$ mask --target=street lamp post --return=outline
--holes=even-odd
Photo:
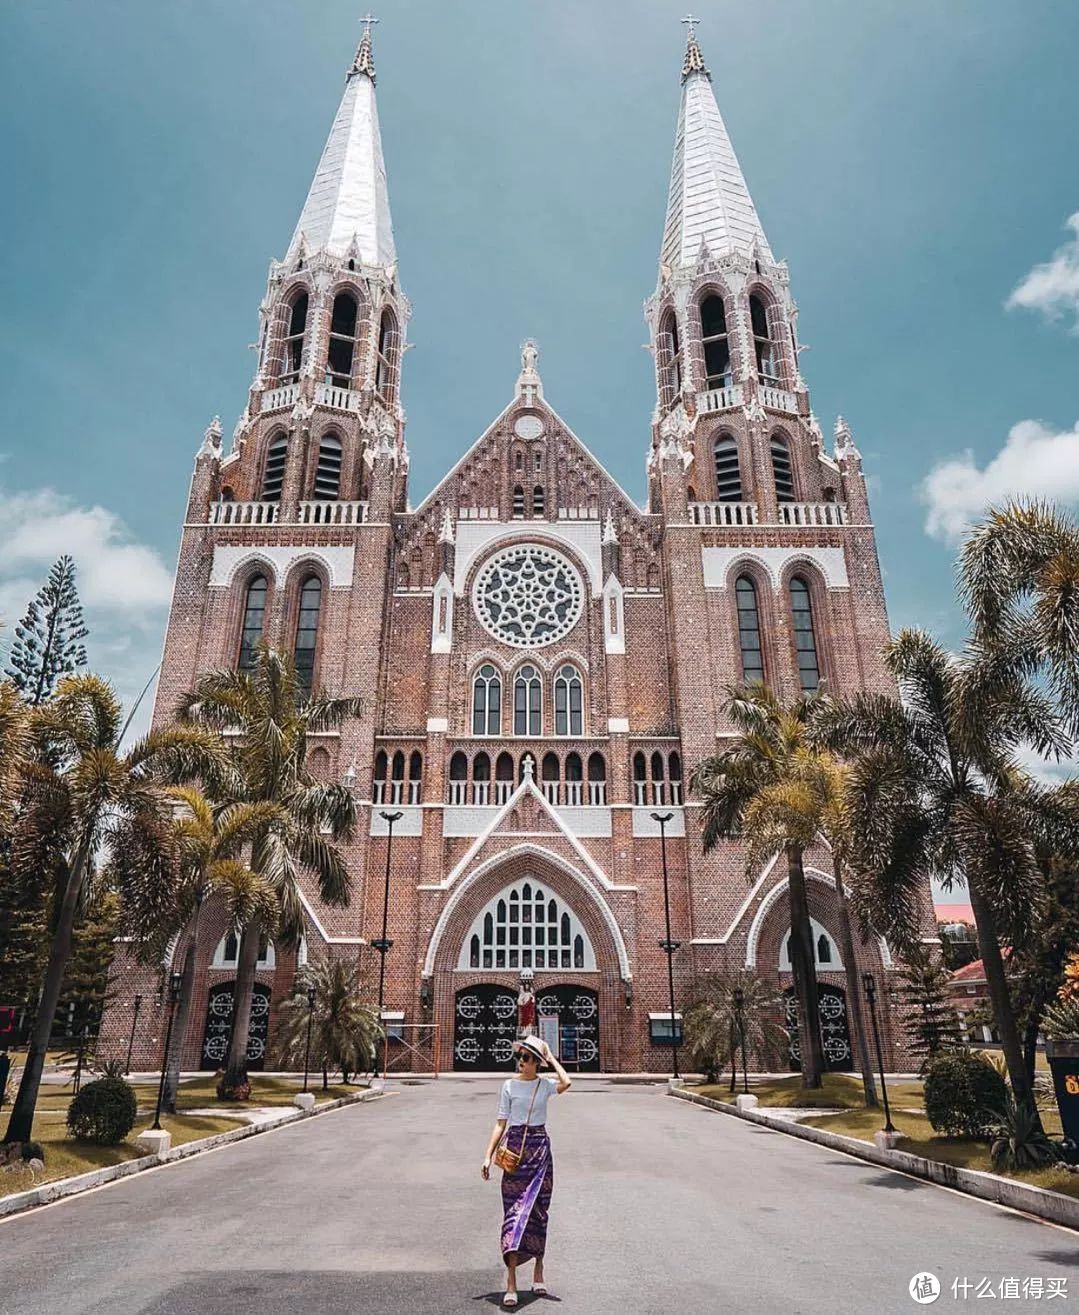
[[[735,1007],[740,1046],[742,1057],[743,1081],[743,1091],[748,1094],[748,1080],[746,1046],[744,1010],[745,1004],[745,994],[743,988],[735,988],[733,992],[733,1002]]]
[[[381,938],[370,943],[380,954],[379,990],[378,995],[378,1020],[381,1027],[384,1002],[384,987],[386,956],[394,941],[387,937],[388,923],[388,911],[393,833],[394,824],[404,815],[401,811],[390,813],[381,811],[379,815],[386,823],[388,830],[384,879],[384,891]],[[384,1048],[384,1067],[385,1065],[385,1046]]]
[[[317,993],[316,987],[312,985],[307,988],[308,1011],[305,1052],[305,1064],[303,1092],[307,1094],[309,1079],[309,1063],[313,1015],[313,1011]]]
[[[143,998],[141,994],[135,994],[133,1002],[133,1013],[126,1058],[125,1067],[125,1075],[130,1074],[134,1038],[139,1014]]]
[[[668,967],[669,1005],[673,1066],[672,1076],[676,1081],[680,1078],[678,1062],[678,1039],[676,1029],[673,971],[673,955],[681,944],[672,940],[670,916],[668,871],[665,827],[673,818],[673,813],[660,814],[652,812],[651,817],[660,826],[666,939],[660,942],[660,947],[667,953]]]
[[[862,976],[862,982],[869,1009],[881,1083],[883,1103],[886,1119],[884,1131],[889,1134],[896,1131],[891,1119],[880,1036],[876,1011],[876,983],[872,973],[866,971]]]
[[[165,1086],[175,1010],[183,985],[183,974],[173,971],[169,978],[169,1008],[164,1048],[162,1058],[161,1071],[154,1120],[150,1130],[161,1131],[160,1117]]]

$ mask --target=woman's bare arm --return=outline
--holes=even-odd
[[[493,1154],[505,1131],[507,1123],[507,1119],[498,1119],[494,1125],[485,1156],[481,1172],[484,1179],[488,1179]]]
[[[562,1066],[546,1044],[544,1044],[546,1061],[553,1067],[558,1079],[557,1094],[561,1094],[567,1090],[572,1086],[571,1080]]]

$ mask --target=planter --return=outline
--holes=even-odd
[[[1074,1162],[1079,1155],[1079,1038],[1059,1040],[1047,1040],[1045,1047],[1046,1056],[1053,1078],[1055,1096],[1060,1114],[1068,1158]]]

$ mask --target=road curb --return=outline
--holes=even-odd
[[[52,1181],[26,1191],[0,1197],[0,1222],[13,1215],[97,1188],[110,1182],[154,1168],[183,1160],[227,1144],[276,1130],[344,1107],[378,1098],[382,1093],[368,1089],[318,1105],[308,1111],[296,1109],[271,1122],[245,1125],[210,1137],[185,1143],[173,1149],[165,1157],[143,1156],[90,1172]]]
[[[750,1122],[842,1152],[870,1163],[904,1173],[993,1203],[1022,1211],[1074,1230],[1079,1229],[1079,1201],[1059,1193],[986,1172],[960,1168],[896,1150],[883,1150],[870,1143],[752,1110],[740,1110],[733,1106],[686,1090],[670,1090],[668,1095]]]

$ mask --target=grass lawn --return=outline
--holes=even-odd
[[[757,1096],[759,1104],[763,1107],[858,1109],[863,1107],[863,1090],[861,1080],[843,1074],[829,1073],[824,1075],[822,1088],[816,1089],[802,1088],[800,1075],[795,1074],[788,1077],[750,1080],[750,1093]],[[889,1100],[896,1105],[922,1105],[922,1084],[918,1082],[889,1082]],[[732,1104],[742,1088],[740,1080],[736,1093],[730,1093],[729,1082],[688,1088],[696,1093]]]
[[[178,1110],[215,1107],[223,1111],[241,1111],[269,1106],[288,1106],[302,1087],[302,1080],[251,1075],[252,1095],[250,1102],[217,1102],[216,1083],[212,1074],[197,1078],[182,1081],[178,1093]],[[60,1087],[50,1084],[41,1086],[37,1111],[62,1111],[65,1115],[73,1095],[70,1084]],[[327,1092],[323,1094],[320,1079],[309,1084],[309,1088],[316,1098],[316,1103],[354,1094],[363,1088],[353,1085],[331,1084]],[[158,1083],[132,1083],[140,1109],[153,1108],[156,1104]]]

